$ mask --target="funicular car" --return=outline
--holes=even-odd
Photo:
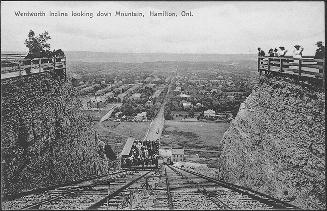
[[[133,138],[128,138],[121,153],[121,168],[125,170],[141,170],[156,169],[158,168],[159,148],[159,141],[152,141],[142,140],[144,141],[137,140]]]

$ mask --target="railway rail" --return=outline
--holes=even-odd
[[[185,168],[164,165],[162,169],[145,171],[120,171],[102,178],[95,179],[74,185],[64,186],[36,194],[32,194],[12,200],[3,203],[3,209],[19,209],[23,210],[30,209],[50,210],[59,209],[113,210],[132,209],[159,209],[163,210],[180,209],[259,209],[263,210],[276,209],[300,209],[292,205],[269,196],[250,189],[225,182]],[[148,184],[152,179],[156,180],[153,186]]]
[[[118,171],[110,174],[98,176],[98,175],[83,179],[72,182],[65,183],[51,186],[39,188],[31,190],[18,193],[5,195],[2,199],[4,201],[11,201],[28,195],[37,194],[48,191],[67,186],[77,185],[78,184],[99,179],[117,174],[124,172],[126,171]]]
[[[133,184],[148,173],[140,172],[134,172],[120,171],[112,174],[80,183],[81,184],[60,187],[55,189],[45,191],[41,193],[34,193],[10,200],[6,201],[2,203],[2,208],[7,210],[12,209],[28,210],[29,209],[51,210],[58,209],[94,209],[101,206],[106,200],[111,198],[120,193],[125,189]],[[110,184],[110,189],[108,188]]]
[[[122,185],[118,185],[115,183],[111,183],[110,186],[110,194],[108,191],[108,195],[97,201],[86,208],[88,210],[93,210],[97,209],[101,210],[104,209],[108,209],[112,210],[113,209],[117,209],[122,208],[118,206],[128,203],[130,203],[129,200],[125,200],[130,198],[130,192],[127,190],[130,188],[134,185],[135,186],[136,185],[140,187],[144,184],[144,180],[140,180],[145,178],[145,176],[150,174],[154,172],[152,171],[146,171],[146,173],[142,172],[140,173],[135,177]]]
[[[186,209],[206,209],[202,207],[197,207],[197,204],[202,204],[201,206],[205,205],[213,209],[279,209],[300,209],[300,208],[267,195],[250,189],[232,184],[206,176],[200,173],[183,168],[167,166],[166,170],[170,178],[173,204],[174,207],[182,208],[187,204],[189,205],[183,208]]]

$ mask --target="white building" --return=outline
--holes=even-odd
[[[184,161],[184,148],[182,149],[172,149],[172,161],[175,162],[179,162]]]
[[[122,112],[118,112],[116,113],[115,114],[116,119],[117,118],[121,116]]]
[[[136,93],[132,95],[131,98],[131,99],[136,100],[140,100],[141,96],[141,93]]]
[[[174,91],[177,92],[181,92],[181,87],[176,87]]]
[[[105,106],[106,99],[102,97],[91,97],[89,101],[87,102],[88,106],[88,107],[93,108],[101,108]]]
[[[230,102],[231,101],[235,99],[236,98],[232,95],[228,95],[227,98]]]
[[[205,111],[204,112],[204,116],[207,117],[215,117],[216,116],[215,111],[214,111],[210,109]]]
[[[184,149],[165,148],[164,148],[160,148],[159,151],[159,155],[163,162],[170,163],[170,161],[175,162],[179,162],[184,161]]]
[[[178,96],[181,98],[188,98],[192,96],[188,95],[187,95],[183,93],[182,93]]]
[[[153,104],[154,103],[150,100],[148,100],[145,105],[146,106],[152,106]]]
[[[182,104],[184,109],[187,109],[192,107],[192,106],[191,102],[183,102]]]
[[[143,113],[139,113],[135,116],[135,120],[137,121],[140,121],[147,120],[146,114],[148,113],[146,112],[141,112]]]

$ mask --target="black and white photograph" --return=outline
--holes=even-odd
[[[1,1],[1,210],[289,210],[326,210],[325,71],[325,1]]]

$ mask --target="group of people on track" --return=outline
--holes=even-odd
[[[126,162],[122,165],[129,167],[143,167],[141,168],[148,167],[158,167],[159,146],[159,142],[157,141],[146,141],[148,140],[143,141],[135,140],[133,144],[130,152],[130,156],[126,158],[125,158],[123,162]]]

